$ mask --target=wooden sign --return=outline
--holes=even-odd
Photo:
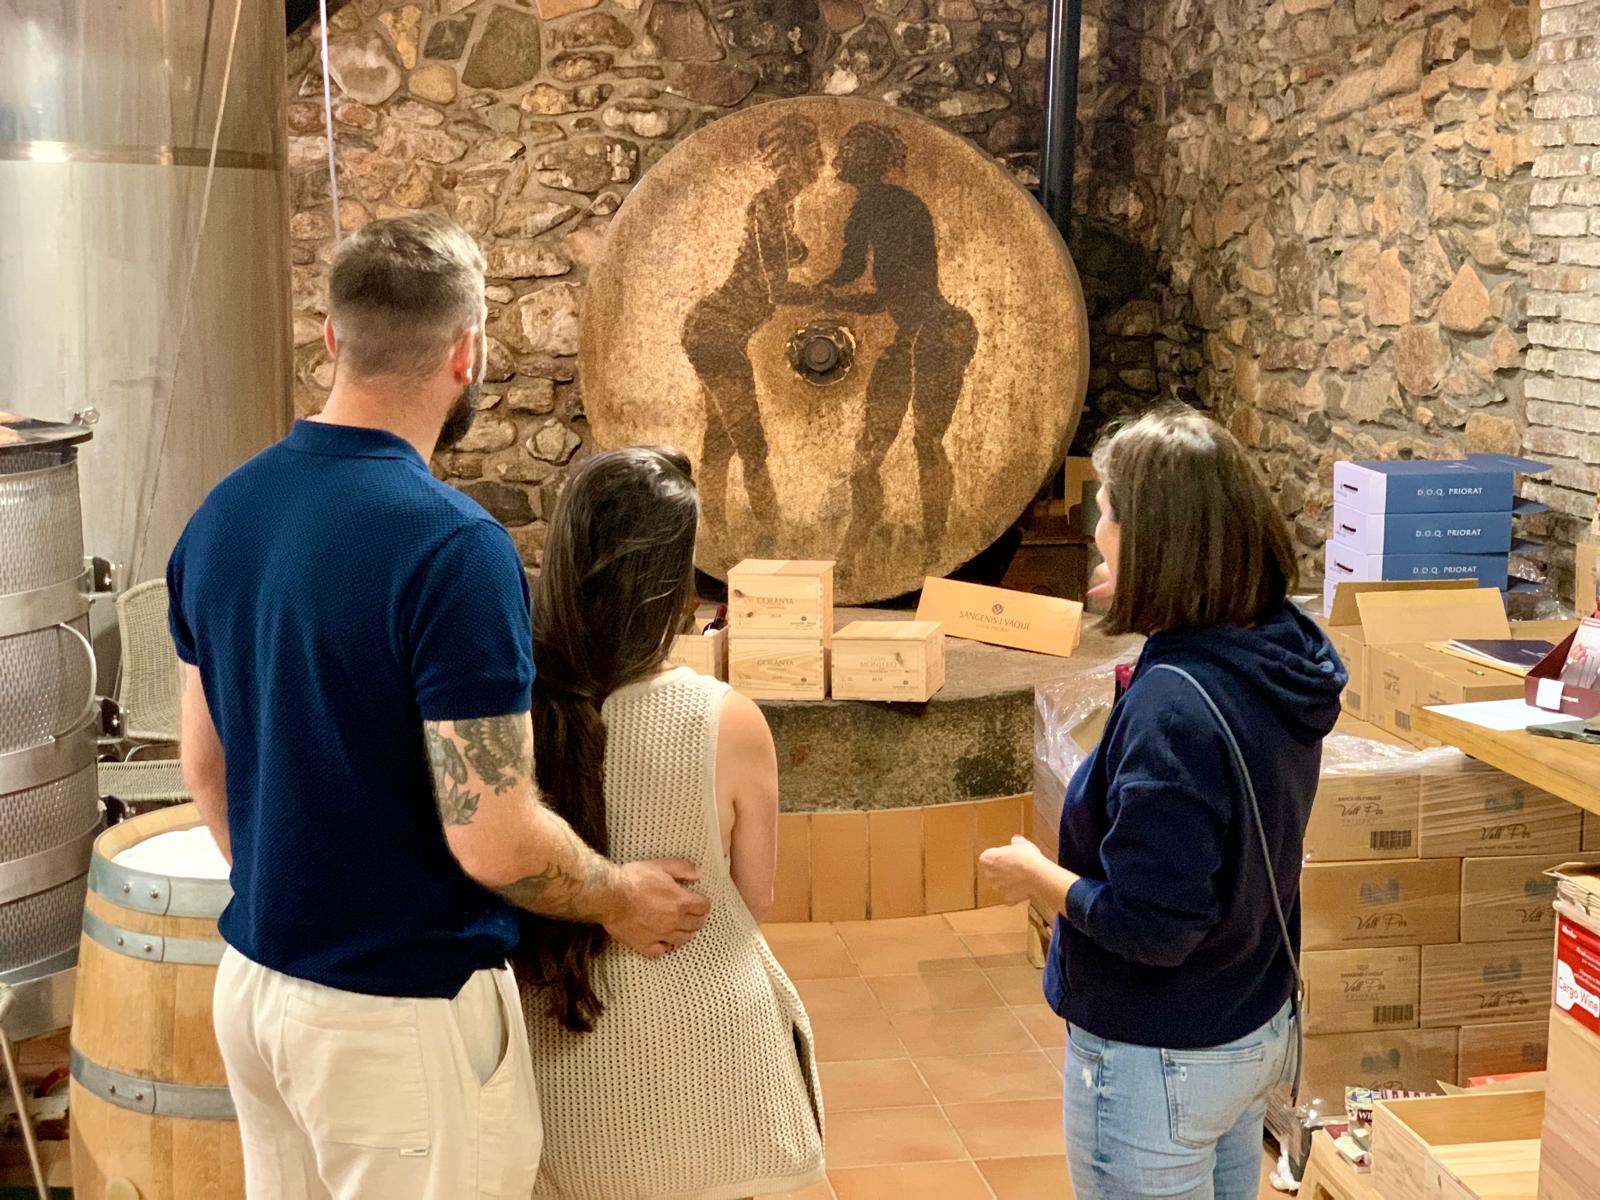
[[[1076,601],[942,579],[926,578],[916,616],[919,621],[940,621],[948,635],[1003,646],[1065,657],[1071,655],[1080,643],[1084,605]]]

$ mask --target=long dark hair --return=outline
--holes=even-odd
[[[693,556],[700,508],[687,458],[670,448],[640,447],[599,453],[583,462],[568,479],[552,517],[533,602],[533,649],[536,672],[533,712],[536,777],[545,799],[595,851],[609,854],[603,773],[606,733],[600,706],[616,688],[653,675],[662,666],[694,596]],[[546,991],[552,1015],[572,1031],[588,1032],[605,1007],[590,970],[607,937],[600,926],[533,917],[525,920],[516,965],[523,978]]]

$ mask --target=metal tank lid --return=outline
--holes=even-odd
[[[0,459],[15,454],[61,451],[88,440],[94,435],[88,424],[76,422],[69,423],[55,422],[21,416],[10,412],[0,411]]]

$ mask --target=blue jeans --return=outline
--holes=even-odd
[[[1170,1050],[1105,1040],[1076,1027],[1070,1029],[1066,1053],[1064,1115],[1067,1152],[1074,1191],[1078,1200],[1255,1200],[1258,1194],[1266,1098],[1275,1087],[1292,1082],[1297,1041],[1294,1016],[1288,1003],[1269,1023],[1236,1042],[1202,1050]]]

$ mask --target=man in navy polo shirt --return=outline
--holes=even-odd
[[[214,1018],[244,1143],[247,1194],[253,1199],[446,1200],[530,1195],[542,1142],[521,1007],[506,960],[518,933],[515,907],[604,926],[619,942],[652,957],[686,942],[704,921],[708,902],[682,885],[696,876],[687,862],[613,864],[592,851],[538,797],[532,760],[530,611],[526,579],[510,535],[473,501],[431,477],[428,460],[470,426],[485,361],[483,256],[466,232],[435,216],[372,222],[342,243],[331,266],[326,339],[337,377],[325,410],[219,483],[191,521],[168,564],[172,629],[183,666],[182,755],[185,778],[207,824],[232,865],[233,898],[218,924],[229,947],[217,973]]]

